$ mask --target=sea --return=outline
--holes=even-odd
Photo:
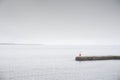
[[[92,56],[111,55],[116,55],[120,56],[120,46],[118,45],[0,45],[0,80],[120,80],[120,60],[108,60],[88,61],[75,61],[75,57],[79,55],[80,52],[81,54],[81,56]]]

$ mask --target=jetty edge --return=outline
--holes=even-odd
[[[75,57],[75,60],[78,61],[85,61],[98,60],[120,60],[120,56],[79,56]]]

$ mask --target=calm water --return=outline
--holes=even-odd
[[[120,46],[46,46],[30,45],[18,45],[14,46],[10,45],[9,46],[5,45],[0,45],[0,80],[120,80],[120,60],[114,60],[96,61],[85,61],[79,62],[81,61],[75,61],[74,58],[78,55],[79,51],[82,51],[82,55],[120,55]]]

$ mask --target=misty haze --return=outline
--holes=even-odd
[[[0,80],[120,80],[120,59],[114,60],[96,60],[90,61],[92,60],[84,61],[76,61],[75,58],[76,56],[81,58],[88,56],[103,56],[120,56],[120,36],[119,38],[120,30],[120,0],[0,0]]]

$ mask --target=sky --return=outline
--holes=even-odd
[[[120,45],[120,0],[0,0],[0,43],[29,43],[36,44],[65,45]]]

